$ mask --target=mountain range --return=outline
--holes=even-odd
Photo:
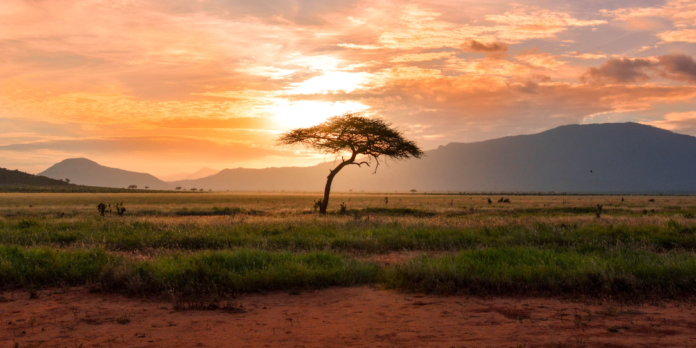
[[[0,168],[0,186],[70,186],[69,183],[59,179],[54,179],[43,176],[37,176],[16,170],[11,170],[4,168]]]
[[[92,186],[120,188],[127,188],[131,185],[135,185],[139,188],[145,188],[165,190],[173,187],[158,178],[146,173],[141,173],[103,166],[93,161],[83,158],[65,159],[37,175],[57,179],[68,178],[73,183],[81,185]]]
[[[627,193],[696,193],[696,138],[653,127],[635,123],[598,124],[563,126],[536,134],[513,136],[473,143],[452,143],[426,152],[424,158],[395,162],[382,162],[373,175],[376,163],[370,168],[346,167],[334,180],[333,190],[342,191],[407,191],[414,189],[421,191],[510,192]],[[329,171],[338,163],[329,162],[310,167],[293,167],[254,169],[225,169],[213,175],[197,179],[164,182],[148,174],[130,172],[101,166],[87,159],[70,159],[57,164],[40,174],[52,178],[69,178],[75,183],[94,186],[123,187],[133,184],[163,189],[176,187],[247,191],[265,190],[322,191]]]
[[[163,176],[159,176],[159,178],[166,182],[185,180],[193,180],[202,178],[216,174],[221,171],[213,169],[206,167],[192,173],[177,173]]]

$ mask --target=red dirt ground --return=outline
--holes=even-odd
[[[478,298],[424,296],[381,290],[369,287],[331,289],[294,295],[281,293],[246,295],[233,302],[244,310],[193,310],[175,311],[171,302],[137,299],[114,294],[90,293],[83,289],[41,292],[38,299],[30,299],[27,292],[6,292],[0,296],[0,347],[316,347],[516,347],[696,347],[696,310],[692,303],[677,302],[629,307],[591,304],[546,298],[519,299],[511,298],[482,299]],[[117,318],[128,318],[131,322],[119,324]]]

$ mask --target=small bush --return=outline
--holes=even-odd
[[[97,206],[97,208],[101,216],[105,216],[106,211],[107,207],[106,204],[102,203],[99,203]]]
[[[116,204],[115,208],[116,206],[117,213],[119,216],[123,216],[126,211],[126,209],[123,205],[123,203],[119,203],[121,204]]]

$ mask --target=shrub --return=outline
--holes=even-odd
[[[107,205],[103,203],[99,203],[97,206],[97,208],[101,216],[105,216]]]
[[[315,201],[313,207],[314,210],[316,211],[321,208],[323,201],[323,199],[318,199],[320,200]]]
[[[123,216],[126,210],[126,209],[123,205],[123,203],[119,203],[121,204],[116,204],[116,207],[117,213],[119,216]]]

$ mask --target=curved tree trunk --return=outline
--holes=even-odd
[[[357,154],[353,154],[349,160],[344,161],[335,168],[331,170],[329,175],[327,176],[327,180],[324,193],[324,197],[321,204],[320,209],[320,214],[326,214],[328,206],[331,187],[333,179],[340,170],[347,165],[354,163],[355,158]]]
[[[330,192],[333,179],[338,171],[338,170],[335,169],[327,178],[327,180],[325,188],[324,195],[320,209],[320,214],[326,214],[329,201]]]

